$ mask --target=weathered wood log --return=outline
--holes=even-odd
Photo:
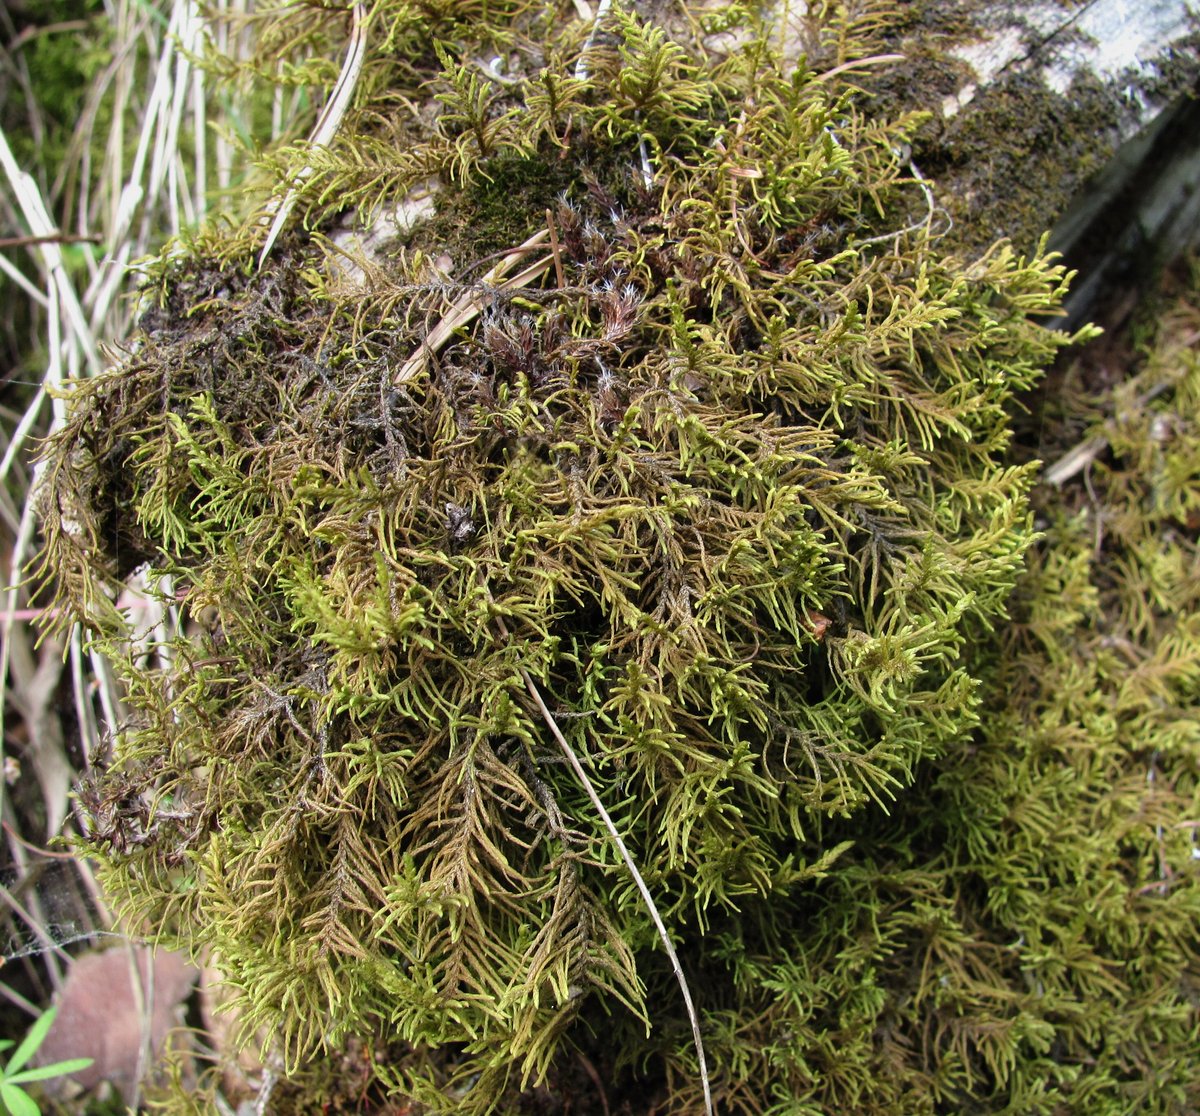
[[[1200,213],[1200,112],[1192,99],[1200,76],[1200,24],[1183,0],[1096,0],[1081,4],[917,3],[889,44],[907,59],[892,72],[863,81],[877,95],[929,111],[930,119],[914,147],[913,164],[936,183],[938,200],[955,222],[949,240],[964,251],[980,250],[999,237],[1009,237],[1021,248],[1032,248],[1044,231],[1053,229],[1051,242],[1081,274],[1068,307],[1073,325],[1146,283],[1155,270],[1196,244]]]

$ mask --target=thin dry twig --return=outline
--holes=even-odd
[[[906,55],[897,53],[890,53],[859,59],[855,59],[834,67],[818,75],[814,80],[818,82],[824,82],[843,73],[875,66],[902,62],[906,60]]]
[[[514,277],[499,283],[513,266],[547,240],[551,234],[549,229],[543,228],[518,246],[509,250],[484,278],[479,288],[466,291],[445,313],[418,348],[395,375],[394,384],[399,385],[413,378],[424,369],[429,358],[441,350],[456,330],[468,324],[479,314],[486,299],[496,290],[510,290],[519,289],[534,282],[546,272],[552,263],[552,256],[547,256],[528,266]]]
[[[57,233],[51,235],[10,237],[0,238],[0,249],[18,247],[36,246],[48,243],[70,244],[79,243],[99,244],[101,240],[100,236],[79,234],[75,235]]]
[[[650,891],[611,817],[577,755],[566,740],[540,692],[525,668],[521,667],[520,672],[522,679],[556,742],[600,817],[637,887],[670,961],[674,975],[682,995],[692,1031],[693,1043],[697,1053],[707,1116],[714,1116],[714,1108],[704,1046],[698,1017],[688,983],[676,951]]]
[[[1084,469],[1106,450],[1108,443],[1107,437],[1097,436],[1088,439],[1077,445],[1044,470],[1042,478],[1044,482],[1056,487],[1060,486]]]
[[[1109,443],[1107,435],[1098,434],[1086,439],[1069,450],[1043,471],[1042,482],[1058,487],[1088,467],[1107,450]],[[1137,397],[1135,404],[1139,409],[1175,386],[1175,381],[1171,379],[1157,384]],[[1191,338],[1187,344],[1192,344],[1198,338]]]

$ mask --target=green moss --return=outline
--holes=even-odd
[[[442,190],[437,193],[435,217],[417,225],[408,239],[408,246],[434,255],[445,253],[453,260],[474,260],[508,248],[525,240],[535,228],[545,225],[545,211],[556,202],[558,196],[579,185],[574,165],[561,159],[557,151],[530,157],[511,155],[498,157],[487,164],[487,176],[470,181],[460,190]]]
[[[294,1082],[281,1105],[337,1107],[339,1050],[370,1076],[361,1095],[462,1113],[539,1111],[580,1088],[580,1055],[633,1111],[701,1111],[695,1040],[644,900],[554,734],[578,755],[665,917],[696,998],[718,1110],[750,1113],[1112,1110],[1152,1067],[1168,1096],[1185,1098],[1192,886],[1143,901],[1148,843],[1172,825],[1171,870],[1190,881],[1183,819],[1194,816],[1189,723],[1154,702],[1192,701],[1191,627],[1167,614],[1188,602],[1186,545],[1163,557],[1161,526],[1132,535],[1156,606],[1131,615],[1093,587],[1071,513],[1047,521],[1075,550],[1039,550],[1015,620],[1005,610],[1036,538],[1029,496],[1035,470],[1012,463],[1010,409],[1067,340],[1030,320],[1058,308],[1066,277],[1053,261],[998,246],[966,265],[908,220],[900,152],[917,122],[863,117],[848,86],[780,63],[764,35],[723,61],[694,55],[652,24],[615,12],[585,79],[572,77],[579,27],[524,55],[516,84],[481,91],[473,40],[436,52],[414,37],[408,63],[446,109],[389,150],[403,94],[360,107],[347,140],[311,160],[301,219],[318,229],[344,204],[375,213],[437,174],[447,199],[420,244],[350,279],[341,254],[319,236],[252,270],[252,227],[157,269],[159,299],[133,360],[76,392],[70,421],[46,455],[46,573],[125,679],[128,713],[108,764],[80,794],[110,895],[163,940],[218,955],[246,1031],[268,1033]],[[113,605],[120,580],[139,562],[186,615],[149,666],[132,620]],[[1130,641],[1165,632],[1123,725],[1114,651],[1092,625],[1110,606]],[[1183,444],[1143,499],[1185,518],[1193,465]],[[1143,815],[1145,742],[1170,728],[1170,792]],[[453,213],[459,256],[452,278],[427,266]],[[554,228],[485,286],[478,278],[547,219]],[[518,44],[535,12],[479,30]]]
[[[577,140],[584,150],[572,152],[544,141],[536,154],[505,153],[488,160],[478,176],[463,184],[461,189],[436,189],[434,196],[434,214],[416,225],[403,240],[405,248],[435,257],[445,254],[453,261],[485,260],[520,243],[539,229],[547,228],[546,213],[555,210],[564,198],[574,205],[590,200],[591,206],[611,211],[637,205],[640,189],[637,180],[640,155],[636,144],[604,145],[582,137]]]

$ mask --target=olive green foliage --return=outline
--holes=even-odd
[[[0,1104],[10,1116],[39,1116],[38,1104],[30,1097],[23,1086],[79,1071],[92,1065],[92,1058],[74,1059],[31,1068],[25,1068],[30,1059],[37,1053],[54,1023],[57,1008],[50,1008],[35,1020],[25,1037],[9,1057],[6,1065],[0,1068]],[[0,1052],[14,1045],[10,1039],[0,1042]]]
[[[822,888],[822,903],[804,941],[808,973],[857,964],[874,996],[856,1040],[881,1042],[888,1063],[860,1094],[873,1110],[1057,1113],[1193,1112],[1200,1102],[1197,991],[1198,862],[1200,697],[1200,514],[1200,364],[1194,347],[1200,320],[1200,283],[1161,320],[1159,340],[1131,378],[1083,403],[1073,391],[1062,427],[1043,431],[1049,440],[1080,434],[1101,453],[1061,491],[1038,490],[1046,532],[1032,551],[986,680],[980,733],[931,767]]]
[[[590,29],[549,12],[454,6],[454,20],[382,5],[358,107],[332,149],[279,156],[310,165],[299,208],[318,235],[347,206],[374,216],[436,178],[442,211],[388,257],[354,261],[322,235],[292,239],[262,271],[252,271],[254,226],[163,256],[137,347],[119,369],[76,390],[71,421],[47,451],[46,574],[124,676],[129,714],[106,769],[82,793],[109,891],[131,918],[183,947],[215,951],[247,1033],[271,1036],[292,1072],[348,1041],[386,1037],[377,1086],[452,1112],[520,1111],[522,1087],[568,1081],[576,1048],[662,1113],[700,1110],[696,1054],[678,990],[642,899],[550,732],[539,697],[589,773],[671,928],[699,1009],[718,1108],[723,1112],[917,1111],[1074,1088],[1113,1098],[1143,1062],[1128,1043],[1176,1041],[1185,941],[1150,931],[1139,911],[1193,902],[1135,856],[1138,841],[1182,874],[1191,835],[1167,819],[1172,795],[1188,795],[1186,734],[1162,737],[1186,631],[1166,637],[1124,715],[1110,694],[1125,652],[1100,640],[1084,664],[1066,641],[1108,602],[1087,586],[1088,562],[1042,550],[1021,626],[1004,613],[1032,541],[1031,467],[1011,464],[1009,408],[1066,339],[1029,320],[1058,308],[1063,270],[1000,246],[969,263],[944,256],[925,228],[904,228],[909,191],[897,154],[916,122],[864,118],[845,74],[784,66],[769,34],[742,13],[743,46],[706,58],[688,37],[616,10],[577,62]],[[507,242],[438,266],[430,233],[452,211],[470,229],[469,199],[524,165],[534,167]],[[119,582],[141,564],[184,619],[148,661],[138,619],[116,607]],[[812,27],[812,56],[840,66],[872,45],[833,5]],[[499,249],[527,242],[518,283],[481,283]],[[1096,998],[1125,1013],[1130,1035],[1097,1031]],[[1161,515],[1178,515],[1192,475],[1179,463]],[[514,76],[500,82],[477,62],[501,46]],[[1022,686],[1034,696],[1015,713],[994,695]],[[1049,611],[1038,577],[1075,601]],[[1035,664],[1043,647],[1057,647],[1056,678]],[[1081,827],[1043,861],[1056,826]],[[997,669],[997,626],[1017,648]],[[1112,820],[1139,793],[1151,812]],[[1099,780],[1128,763],[1112,799]],[[1131,641],[1160,622],[1144,609]]]

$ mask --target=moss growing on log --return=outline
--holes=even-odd
[[[1167,46],[1138,41],[1137,62],[1119,74],[1083,49],[1089,41],[1067,9],[1056,21],[1051,4],[996,4],[988,0],[913,0],[888,23],[878,49],[898,52],[905,57],[898,65],[858,76],[877,110],[923,109],[930,115],[912,143],[913,162],[937,185],[944,222],[953,221],[945,240],[958,252],[977,253],[1003,236],[1020,250],[1030,251],[1126,142],[1176,99],[1190,97],[1197,76],[1198,37],[1179,28]],[[1158,9],[1144,21],[1156,27],[1166,16]],[[1132,35],[1133,27],[1123,27],[1113,38]]]
[[[996,695],[1042,682],[1027,658],[1044,632],[1004,611],[1034,537],[1028,494],[1034,470],[1009,463],[1009,408],[1066,340],[1029,320],[1056,311],[1066,278],[1053,261],[998,246],[969,263],[945,255],[926,224],[909,227],[900,152],[917,121],[863,117],[839,74],[786,67],[751,20],[743,47],[718,61],[627,12],[614,12],[594,36],[571,24],[534,49],[539,12],[496,13],[434,33],[385,5],[375,16],[392,34],[366,64],[370,94],[335,147],[305,154],[301,212],[312,231],[254,270],[255,224],[163,259],[144,333],[122,368],[76,389],[71,422],[48,449],[45,478],[47,569],[64,601],[123,673],[129,715],[108,764],[81,794],[111,896],[165,940],[218,955],[246,1031],[271,1034],[309,1112],[338,1089],[322,1054],[374,1044],[371,1089],[447,1112],[531,1111],[530,1087],[561,1093],[578,1075],[576,1052],[660,1113],[702,1110],[694,1039],[647,907],[554,734],[580,758],[668,924],[696,1000],[720,1112],[923,1111],[1117,1095],[1139,1058],[1117,1052],[1100,1073],[1092,999],[1116,1012],[1113,951],[1141,941],[1141,916],[1058,935],[1069,901],[1135,902],[1125,846],[1151,830],[1126,827],[1089,861],[1071,841],[1055,874],[1100,867],[1111,891],[1062,891],[1033,864],[1071,767],[1035,781],[1037,737]],[[434,179],[452,200],[388,259],[347,260],[323,234],[347,205],[374,215]],[[147,643],[115,598],[125,577],[139,566],[182,621]],[[1137,984],[1178,1035],[1182,960]],[[500,42],[517,62],[502,82],[480,70],[482,47]],[[517,171],[529,188],[499,226],[496,195]],[[448,212],[461,222],[450,274],[435,258]],[[1068,800],[1081,827],[1101,769],[1089,770]],[[1046,705],[1082,694],[1066,659]],[[997,626],[1027,641],[996,666]],[[421,89],[442,107],[424,116],[403,102]],[[1088,601],[1079,562],[1060,571]],[[848,51],[854,25],[828,15]]]

